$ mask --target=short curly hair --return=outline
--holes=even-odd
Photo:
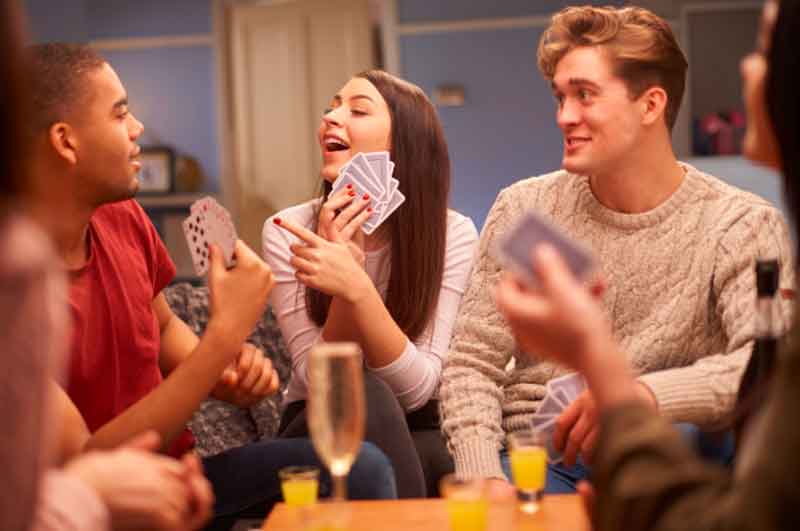
[[[615,75],[624,81],[632,98],[637,98],[649,88],[656,86],[662,87],[667,94],[668,100],[665,112],[665,120],[670,132],[675,124],[685,88],[688,62],[667,22],[647,9],[636,7],[598,7],[584,6],[566,8],[553,15],[550,26],[544,31],[538,45],[538,68],[547,79],[552,80],[558,63],[570,51],[579,47],[601,46],[609,55],[614,66]]]
[[[102,67],[107,62],[97,51],[86,45],[54,42],[29,46],[26,50],[26,56],[30,80],[31,115],[27,121],[28,135],[34,135],[48,128],[54,123],[65,120],[73,109],[81,107],[91,96],[87,82],[88,74]]]

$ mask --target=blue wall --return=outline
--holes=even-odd
[[[176,149],[178,153],[197,158],[206,174],[205,190],[212,192],[219,190],[219,144],[217,126],[217,103],[214,48],[208,45],[174,48],[152,48],[133,50],[100,50],[117,72],[128,92],[132,112],[145,124],[145,136],[139,141],[143,145],[163,143]],[[62,0],[24,0],[31,37],[34,42],[57,41],[87,42],[91,40],[210,34],[212,30],[211,0]]]
[[[537,28],[500,31],[476,31],[435,35],[409,36],[401,38],[401,54],[404,76],[420,85],[429,95],[438,84],[457,83],[465,87],[465,105],[461,107],[438,108],[450,150],[453,171],[451,206],[472,218],[480,228],[498,191],[519,179],[558,168],[561,160],[561,140],[554,118],[555,109],[550,89],[538,73],[535,64],[536,46],[540,33]]]

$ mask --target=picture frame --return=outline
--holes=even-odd
[[[173,193],[175,188],[176,159],[174,150],[166,146],[148,146],[142,148],[139,157],[141,164],[141,169],[138,176],[139,182],[139,194],[146,195],[161,195]]]

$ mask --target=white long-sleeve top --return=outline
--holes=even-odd
[[[470,219],[454,211],[448,211],[444,274],[438,302],[433,320],[415,342],[407,340],[403,353],[390,364],[380,368],[366,367],[388,385],[406,411],[413,411],[437,396],[443,361],[447,353],[454,323],[471,269],[478,241],[477,230]],[[272,217],[263,224],[262,243],[264,258],[272,269],[276,282],[270,296],[270,302],[292,359],[292,374],[284,399],[284,404],[307,398],[307,359],[311,348],[321,337],[322,329],[308,316],[305,297],[305,286],[296,279],[295,270],[290,263],[291,255],[290,246],[301,241],[285,230],[274,225]],[[381,296],[385,300],[391,267],[390,244],[381,249],[365,253],[365,269]],[[278,212],[275,216],[311,229],[319,198]]]

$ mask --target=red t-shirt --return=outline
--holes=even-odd
[[[89,224],[88,237],[89,256],[86,266],[70,275],[70,305],[73,322],[71,353],[67,391],[81,413],[92,433],[146,395],[161,383],[162,375],[159,368],[160,332],[157,318],[152,308],[152,301],[174,277],[176,270],[160,237],[142,208],[133,199],[102,206],[93,214]],[[179,455],[191,447],[192,439],[188,429],[170,449],[170,454]]]

